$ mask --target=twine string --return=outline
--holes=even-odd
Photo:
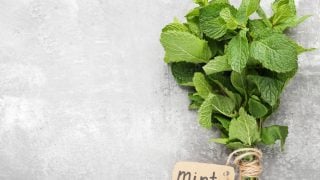
[[[242,148],[231,153],[228,158],[226,164],[227,165],[235,165],[239,173],[239,180],[243,177],[249,177],[258,178],[261,174],[263,170],[261,160],[262,162],[262,152],[259,150],[255,148]],[[248,160],[246,158],[248,157],[252,157],[252,159]]]

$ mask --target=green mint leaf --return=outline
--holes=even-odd
[[[225,135],[229,133],[227,132],[226,131],[220,123],[213,122],[212,125],[212,127],[217,128],[219,131],[220,129],[220,134],[222,138],[226,138],[229,136]]]
[[[228,132],[229,131],[230,121],[231,120],[227,118],[222,116],[217,115],[213,117],[222,125],[222,127]]]
[[[220,16],[226,23],[226,27],[231,30],[235,30],[238,26],[238,23],[232,14],[229,8],[225,8],[220,11]]]
[[[205,100],[202,104],[198,112],[198,118],[199,124],[203,127],[208,129],[212,128],[212,121],[213,103],[213,98],[216,96],[212,94],[209,94]]]
[[[230,76],[224,72],[222,72],[213,74],[207,76],[210,81],[210,82],[215,83],[217,81],[223,85],[223,87],[224,87],[230,90],[231,91],[236,92],[236,90],[233,86],[230,79]]]
[[[199,109],[202,104],[204,100],[198,93],[190,93],[189,96],[188,96],[191,102],[189,106],[190,111],[191,110],[195,110]]]
[[[226,8],[231,7],[230,5],[221,3],[216,3],[218,4],[211,4],[205,7],[200,9],[200,15],[199,13],[200,21],[201,21],[214,19],[220,17],[220,13],[222,9]]]
[[[289,40],[293,45],[296,49],[297,54],[301,54],[302,53],[312,51],[316,49],[314,48],[305,48],[300,45],[293,40],[289,38]]]
[[[207,75],[208,75],[220,72],[226,71],[230,71],[232,70],[229,64],[228,63],[226,56],[217,56],[212,60],[207,63],[203,68],[203,69]]]
[[[249,46],[248,41],[246,37],[246,32],[244,31],[240,31],[240,33],[231,40],[228,45],[226,55],[227,53],[228,62],[234,71],[241,73],[244,68],[245,68],[249,58]]]
[[[200,9],[200,7],[197,7],[193,9],[188,12],[185,16],[185,18],[188,20],[186,21],[191,20],[199,19]]]
[[[165,26],[162,30],[162,32],[172,31],[176,31],[187,32],[189,31],[187,27],[183,24],[176,22],[172,22],[174,23],[171,23]]]
[[[218,80],[213,80],[214,83],[218,85],[218,87],[221,91],[219,92],[221,93],[228,96],[233,102],[235,105],[235,107],[239,108],[241,105],[242,101],[242,97],[238,94],[231,91],[227,88]]]
[[[220,52],[218,51],[222,51],[222,47],[219,45],[217,41],[212,39],[208,39],[208,43],[213,57],[217,56]],[[223,52],[222,54],[224,54]]]
[[[275,144],[276,141],[279,140],[281,141],[281,147],[282,151],[283,149],[287,135],[288,135],[288,127],[286,126],[281,126],[273,125],[275,126],[266,127],[262,129],[262,136],[261,134],[262,141],[264,144],[269,145]]]
[[[239,112],[239,116],[237,119],[233,119],[230,124],[229,131],[229,138],[232,139],[237,139],[244,143],[245,145],[249,145],[250,146],[260,140],[260,135],[258,129],[257,123],[255,118],[247,114],[247,113],[242,107]]]
[[[195,101],[203,103],[202,102],[205,100],[197,93],[190,93],[188,96],[191,101]]]
[[[209,37],[213,39],[217,39],[220,38],[227,33],[228,27],[227,29],[226,23],[220,16],[220,14],[221,10],[225,8],[230,7],[231,6],[227,4],[223,4],[217,3],[219,4],[211,4],[205,7],[200,10],[200,14],[199,18],[200,22],[200,29]]]
[[[219,113],[228,117],[232,117],[234,116],[235,102],[230,98],[225,96],[219,95],[214,95],[214,97],[212,99],[212,104],[214,111],[214,112]]]
[[[208,62],[211,56],[211,52],[207,42],[187,32],[171,31],[166,31],[168,32],[163,32],[161,35],[161,40],[160,40],[165,50],[165,62],[169,63],[176,62],[181,62],[202,63]]]
[[[227,144],[229,140],[228,138],[214,138],[209,141],[214,142],[220,144]]]
[[[261,19],[257,19],[253,20],[249,20],[249,34],[254,38],[252,39],[257,40],[266,37],[271,36],[269,35],[273,33],[273,29],[272,29],[266,25],[266,23]]]
[[[242,96],[241,95],[237,93],[233,93],[234,95],[234,97],[230,97],[232,100],[236,102],[236,109],[238,109],[242,106],[243,100]],[[247,100],[245,98],[247,97],[244,97],[244,100]]]
[[[273,26],[273,29],[278,32],[282,32],[288,28],[294,27],[303,22],[311,16],[309,15],[305,15],[307,16],[303,16],[299,18],[293,17],[287,19],[286,21],[279,24]]]
[[[200,9],[201,8],[197,7],[195,8],[188,13],[185,17],[186,17],[187,21],[186,25],[191,33],[201,38],[203,37],[203,33],[201,32],[199,22],[199,17]]]
[[[278,79],[283,82],[287,83],[289,81],[296,75],[297,71],[297,69],[293,69],[295,70],[289,72],[283,73],[277,73],[276,75],[277,79]]]
[[[240,12],[244,11],[246,16],[248,17],[256,11],[257,11],[257,8],[258,10],[260,4],[260,0],[242,0],[242,2],[239,8],[239,12]]]
[[[200,66],[196,64],[183,62],[180,62],[176,63],[172,63],[171,66],[171,71],[175,79],[179,85],[186,86],[194,86],[193,83],[193,77],[195,72],[197,72],[201,71]]]
[[[258,9],[260,4],[260,0],[242,0],[242,2],[240,6],[238,11],[237,16],[238,21],[244,25],[245,25],[250,15],[254,13]]]
[[[200,96],[204,99],[206,99],[208,95],[212,92],[212,88],[208,81],[207,81],[205,76],[201,73],[197,72],[196,74],[195,72],[193,79],[193,83],[195,87],[196,90]]]
[[[300,54],[305,52],[309,52],[312,51],[317,50],[317,48],[305,48],[299,45],[297,47],[297,53]]]
[[[195,102],[194,102],[190,103],[190,105],[188,107],[189,110],[198,110],[200,107],[202,105]]]
[[[258,89],[261,94],[261,98],[266,102],[272,106],[274,106],[276,105],[281,93],[284,86],[284,83],[278,80],[267,77],[260,76],[256,75],[249,75],[248,78],[251,81],[256,84],[256,85]]]
[[[200,38],[204,37],[203,36],[202,32],[201,31],[199,26],[199,22],[195,21],[191,21],[191,20],[187,22],[186,25],[191,33],[195,35]]]
[[[210,37],[211,38],[216,39],[220,38],[224,35],[226,34],[228,29],[224,20],[220,17],[212,19],[210,21],[206,20],[201,20],[200,18],[200,27],[206,35]]]
[[[193,0],[193,2],[201,6],[206,6],[208,4],[208,0]]]
[[[254,96],[250,98],[248,102],[248,109],[250,114],[256,118],[261,118],[268,114],[269,110],[259,99],[258,97]]]
[[[274,33],[269,36],[259,40],[254,41],[251,43],[250,52],[252,57],[261,62],[264,67],[270,70],[278,72],[287,72],[297,68],[298,64],[297,63],[297,55],[296,48],[285,35],[281,34]]]
[[[299,24],[306,20],[309,16],[310,17],[309,15],[298,18],[296,15],[296,9],[295,5],[294,0],[277,0],[273,3],[272,7],[274,14],[271,18],[273,29],[278,32],[282,32],[288,28],[297,26]]]
[[[235,89],[240,93],[246,97],[247,95],[247,80],[243,72],[242,74],[241,74],[235,71],[234,70],[231,74],[231,82]]]
[[[295,5],[294,0],[275,0],[275,1],[272,6],[272,11],[273,9],[274,14],[271,18],[272,25],[275,26],[279,24],[286,23],[287,20],[291,18],[295,18],[296,16],[296,9]]]

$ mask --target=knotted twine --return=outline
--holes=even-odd
[[[226,164],[227,165],[235,165],[236,169],[239,173],[239,180],[241,180],[242,177],[246,177],[259,178],[262,172],[262,152],[259,150],[255,148],[242,148],[231,153],[228,158]],[[248,160],[247,157],[252,157],[252,159]]]

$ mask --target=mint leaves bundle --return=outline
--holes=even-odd
[[[211,140],[217,143],[224,144],[231,149],[237,149],[256,146],[258,144],[273,145],[279,140],[283,148],[288,132],[288,127],[276,125],[266,127],[262,125],[266,120],[279,106],[281,94],[287,84],[296,74],[298,67],[298,55],[303,52],[311,50],[303,48],[292,39],[284,34],[286,30],[299,24],[310,16],[297,17],[294,0],[275,0],[272,5],[273,15],[268,17],[260,5],[260,0],[242,0],[241,6],[237,8],[230,4],[228,0],[193,0],[198,6],[187,13],[185,23],[175,20],[163,28],[161,36],[161,43],[165,50],[165,62],[169,64],[175,79],[179,85],[189,87],[190,109],[198,110],[199,122],[202,127],[210,129],[215,127],[221,131],[221,137]],[[249,17],[255,13],[260,17],[255,19]]]

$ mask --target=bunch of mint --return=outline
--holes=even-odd
[[[200,126],[210,129],[214,127],[219,129],[222,137],[213,139],[214,142],[224,144],[231,149],[236,149],[255,146],[260,143],[268,145],[274,144],[277,140],[281,141],[282,148],[288,133],[288,127],[275,125],[267,127],[263,127],[263,123],[279,106],[280,96],[289,80],[296,74],[298,67],[298,54],[311,50],[303,48],[290,38],[284,34],[284,31],[299,24],[310,16],[297,17],[294,0],[276,0],[272,5],[273,15],[268,17],[260,5],[260,0],[243,0],[239,8],[234,7],[228,0],[193,0],[199,6],[191,10],[186,16],[186,23],[181,23],[176,19],[162,29],[161,42],[165,50],[165,62],[169,64],[173,75],[179,85],[189,87],[190,92],[189,97],[191,101],[189,108],[198,110]],[[254,12],[258,15],[256,20],[249,18]]]

